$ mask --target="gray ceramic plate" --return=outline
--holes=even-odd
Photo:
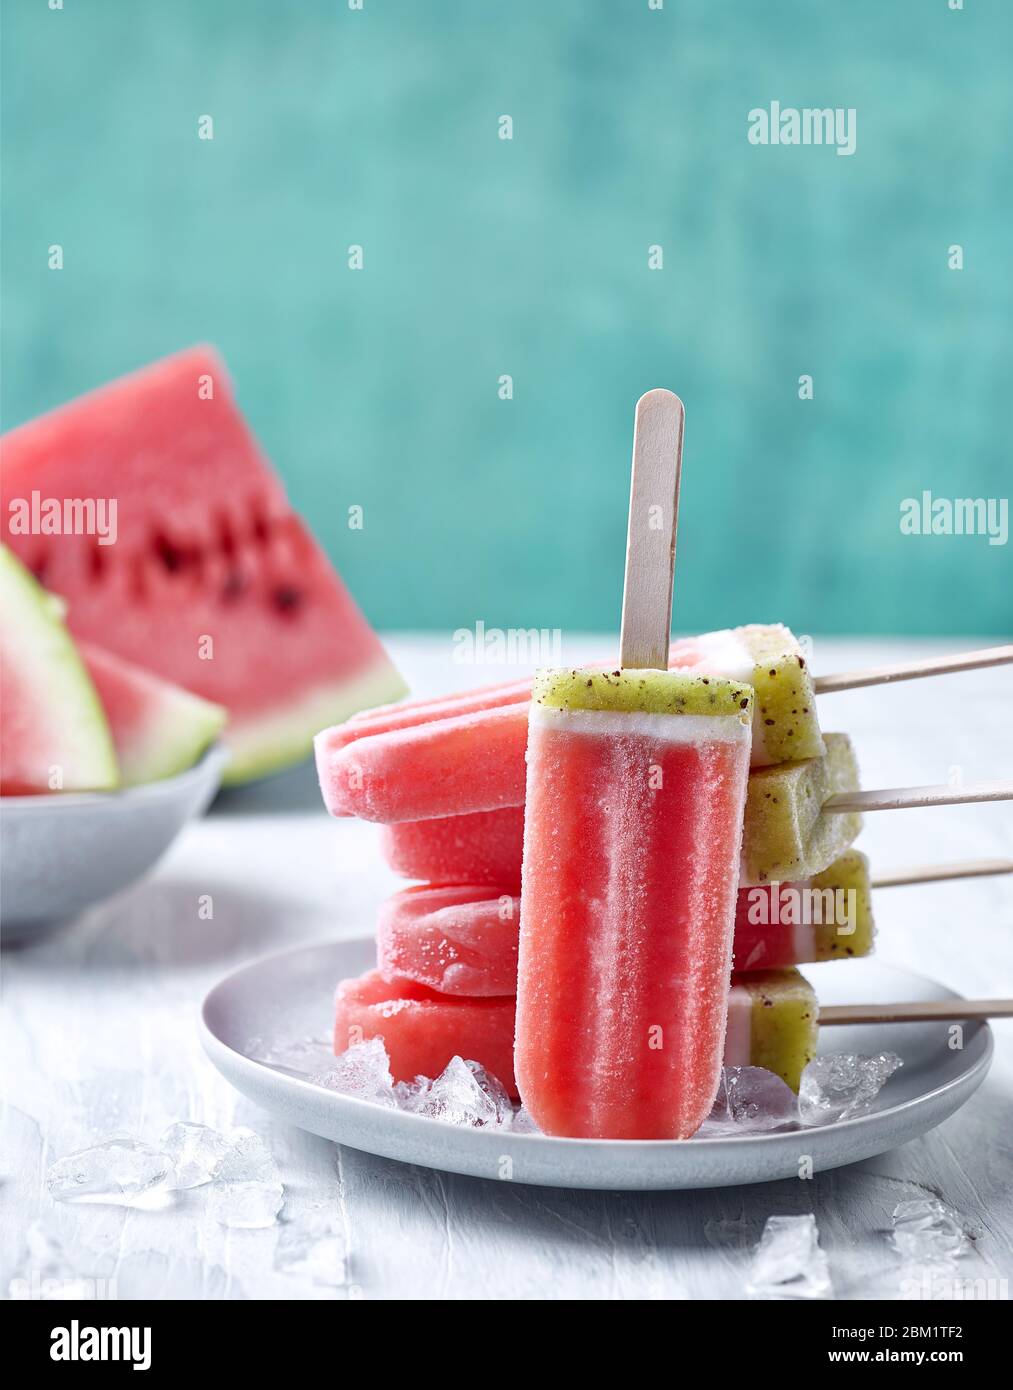
[[[888,1081],[870,1113],[826,1126],[788,1132],[675,1142],[570,1140],[491,1129],[467,1129],[346,1097],[256,1062],[248,1053],[329,1035],[335,983],[375,965],[375,943],[369,938],[301,948],[243,967],[220,982],[204,1000],[201,1023],[203,1041],[213,1063],[237,1089],[278,1118],[323,1137],[386,1157],[463,1174],[551,1186],[602,1189],[687,1189],[751,1183],[797,1176],[801,1156],[810,1156],[816,1170],[835,1168],[885,1151],[918,1136],[942,1122],[969,1098],[986,1074],[992,1056],[992,1036],[987,1024],[966,1024],[962,1051],[948,1049],[946,1025],[916,1024],[826,1029],[821,1051],[870,1053],[889,1049],[902,1057],[905,1065]],[[824,1004],[953,998],[953,992],[918,975],[864,960],[806,968]]]
[[[121,791],[26,797],[6,797],[0,800],[0,903],[4,943],[19,941],[50,931],[134,882],[156,863],[188,820],[204,812],[217,788],[228,757],[223,745],[217,744],[208,749],[196,765],[174,777]]]

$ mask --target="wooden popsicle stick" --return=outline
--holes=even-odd
[[[946,785],[860,791],[837,794],[824,803],[822,809],[830,813],[861,812],[998,801],[1013,799],[1013,779],[997,779],[963,787]]]
[[[666,670],[668,665],[684,420],[684,408],[681,399],[668,390],[654,389],[641,396],[636,407],[629,517],[622,615],[620,664],[625,668]]]
[[[819,1012],[819,1025],[824,1026],[857,1024],[946,1021],[972,1021],[1013,1017],[1013,999],[974,1000],[947,999],[934,1001],[875,1004],[854,1004],[820,1007]]]
[[[944,864],[919,866],[888,871],[873,877],[870,884],[875,888],[934,882],[1013,873],[1013,860],[999,859],[978,859]]]
[[[1013,645],[1004,645],[957,655],[926,659],[851,672],[847,672],[814,677],[813,683],[816,693],[827,693],[922,678],[930,676],[991,667],[1013,662]]]

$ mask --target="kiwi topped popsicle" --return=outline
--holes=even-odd
[[[617,1139],[684,1138],[695,1132],[711,1109],[719,1077],[727,1009],[738,864],[749,755],[752,691],[737,683],[688,673],[628,669],[613,672],[547,671],[537,677],[531,706],[521,906],[515,1067],[520,1093],[539,1126],[548,1134]]]
[[[826,734],[826,751],[821,757],[750,770],[744,818],[741,881],[742,885],[801,880],[822,872],[853,843],[862,825],[860,813],[828,814],[822,809],[828,798],[858,789],[858,767],[851,741],[845,734]],[[515,891],[520,882],[524,806],[509,806],[474,815],[458,815],[386,825],[382,845],[388,864],[403,876],[437,883],[486,882]]]
[[[387,980],[409,979],[445,994],[469,997],[512,995],[516,994],[520,901],[512,892],[479,882],[446,885],[418,884],[396,893],[380,907],[376,952],[379,968]],[[808,963],[864,957],[872,952],[875,937],[868,861],[859,851],[849,849],[825,871],[805,881],[740,888],[737,893],[733,964],[737,972],[766,970]]]
[[[521,680],[434,699],[422,699],[366,712],[317,735],[315,746],[320,783],[328,809],[337,816],[353,815],[392,824],[484,812],[522,803],[530,680]],[[822,756],[824,749],[809,670],[796,637],[785,626],[756,624],[679,639],[671,648],[668,668],[728,678],[753,686],[756,692],[750,757],[755,767]]]

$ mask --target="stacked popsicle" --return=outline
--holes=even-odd
[[[532,682],[527,681],[371,711],[317,736],[317,763],[326,804],[332,813],[383,821],[382,851],[393,869],[420,884],[395,895],[380,909],[377,970],[361,981],[347,982],[340,989],[335,1049],[369,1036],[384,1035],[396,1080],[437,1073],[455,1053],[480,1060],[517,1094],[511,1057],[515,1022],[526,763]],[[686,796],[685,780],[658,774],[672,797],[706,804],[709,823],[687,828],[695,843],[712,842],[724,817],[734,822],[730,862],[717,863],[714,877],[726,893],[736,882],[736,962],[751,970],[868,951],[872,928],[865,895],[859,920],[838,943],[834,920],[814,926],[793,920],[787,905],[804,885],[786,880],[820,879],[817,888],[838,892],[864,873],[863,857],[847,850],[862,824],[858,814],[823,815],[821,807],[835,793],[858,790],[858,773],[850,741],[843,735],[821,736],[807,664],[793,635],[781,626],[755,626],[676,642],[671,652],[672,676],[689,711],[693,700],[723,690],[731,701],[745,806],[726,806],[717,792],[726,776],[707,773],[716,785],[705,798]],[[801,1065],[788,1059],[779,1069],[796,1086]],[[794,971],[779,982],[791,993],[805,986]],[[790,761],[770,761],[788,749],[806,755]],[[586,871],[586,854],[572,858],[575,874]],[[598,682],[608,692],[621,686],[615,675]],[[807,1051],[786,1038],[786,1057]],[[777,887],[773,907],[765,906],[769,884]],[[755,909],[746,884],[759,888]],[[771,1033],[787,1034],[780,1019]]]
[[[381,848],[389,866],[414,883],[380,906],[377,971],[340,987],[335,1050],[372,1036],[385,1037],[395,1080],[438,1074],[455,1053],[479,1060],[517,1095],[513,1061],[525,810],[525,769],[532,681],[367,711],[317,736],[317,763],[325,801],[332,814],[382,822]],[[784,626],[755,626],[674,642],[670,660],[688,680],[732,683],[730,677],[747,677],[738,699],[748,699],[752,717],[734,912],[734,970],[724,1053],[726,1063],[764,1065],[797,1089],[802,1068],[815,1052],[818,1011],[814,993],[796,968],[800,964],[865,956],[874,948],[871,883],[868,859],[852,846],[861,826],[861,814],[827,808],[831,798],[859,789],[854,747],[844,733],[820,734],[813,683],[797,641]],[[770,758],[790,748],[810,756],[771,763]],[[587,853],[574,851],[571,862],[584,874]]]
[[[853,846],[864,809],[1010,797],[1010,786],[861,793],[854,750],[846,734],[821,732],[809,668],[795,637],[781,625],[753,625],[668,643],[682,406],[669,392],[650,392],[638,405],[621,666],[547,670],[528,680],[371,710],[317,736],[315,752],[324,800],[332,814],[380,822],[387,863],[414,883],[380,909],[377,970],[338,986],[335,1050],[382,1035],[396,1081],[437,1075],[455,1054],[479,1061],[522,1099],[549,1134],[614,1138],[682,1138],[696,1132],[714,1100],[722,1064],[763,1066],[797,1089],[802,1068],[815,1052],[819,1006],[798,964],[866,955],[874,942],[868,862]],[[651,554],[638,530],[641,509],[668,495],[667,531]],[[890,669],[883,680],[934,672]]]

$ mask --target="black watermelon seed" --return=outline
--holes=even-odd
[[[164,535],[160,535],[155,538],[154,547],[156,555],[166,570],[170,573],[175,573],[183,567],[186,559],[185,553],[178,547],[173,545]]]
[[[222,585],[221,592],[222,598],[228,601],[234,600],[240,596],[246,587],[246,580],[243,574],[238,570],[231,570],[227,575]]]
[[[276,587],[272,592],[271,598],[273,603],[280,611],[288,613],[293,611],[301,605],[303,596],[301,591],[289,585],[282,585]]]

